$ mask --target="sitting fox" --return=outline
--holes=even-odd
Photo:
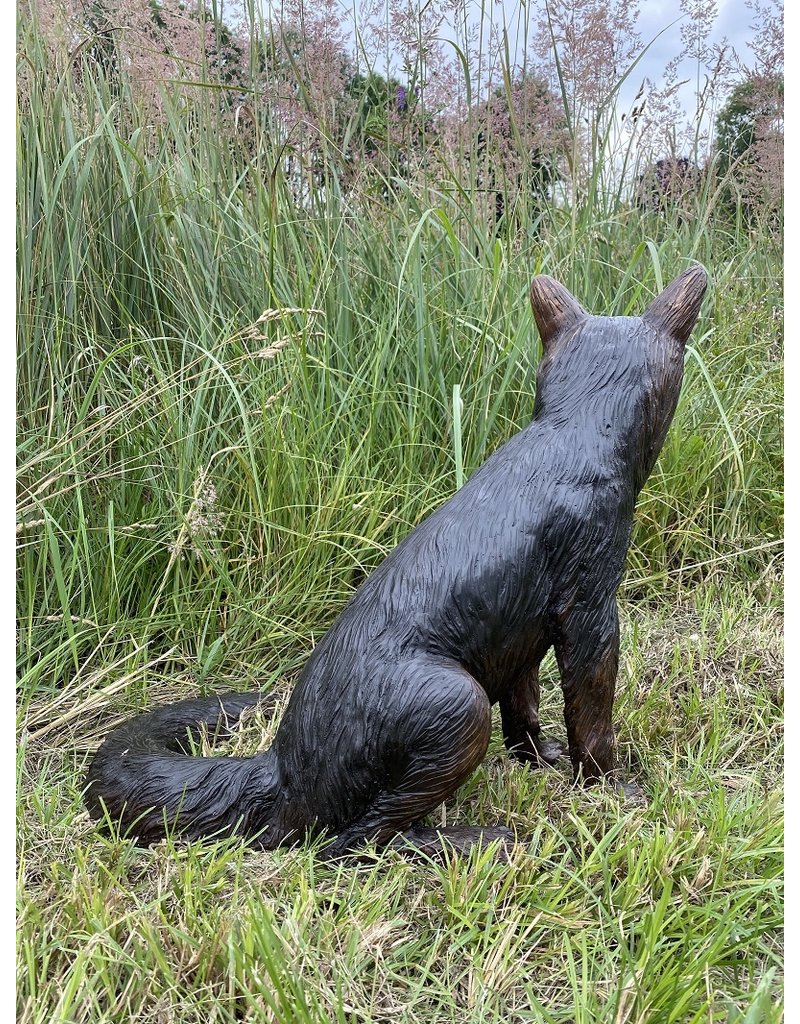
[[[459,491],[412,531],[359,588],[307,661],[269,750],[247,758],[190,757],[181,746],[190,731],[236,718],[264,697],[258,693],[185,700],[135,718],[114,731],[96,753],[88,774],[87,804],[92,815],[109,819],[143,845],[172,832],[190,839],[238,833],[269,849],[324,832],[330,839],[323,855],[338,856],[370,841],[380,848],[400,838],[423,848],[439,841],[437,830],[421,828],[420,820],[454,793],[486,755],[491,729],[491,705],[499,704],[505,743],[513,756],[533,765],[555,761],[562,746],[542,736],[538,714],[540,661],[552,645],[555,650],[563,692],[568,751],[576,778],[591,783],[616,770],[612,710],[620,644],[616,597],[630,540],[635,501],[655,463],[679,399],[686,342],[697,318],[708,279],[698,265],[684,272],[654,300],[642,317],[593,317],[554,279],[541,275],[533,280],[530,300],[543,347],[532,423],[494,453]],[[446,829],[448,842],[462,850],[477,839],[508,836],[507,829]]]

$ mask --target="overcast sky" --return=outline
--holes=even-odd
[[[644,78],[648,78],[658,86],[666,65],[681,49],[681,21],[675,21],[680,12],[675,0],[641,0],[638,30],[643,46],[650,44],[644,56],[621,90],[620,98],[622,110],[631,104]],[[726,38],[746,64],[751,63],[748,45],[753,33],[750,27],[752,16],[742,0],[717,0],[718,12],[709,41],[720,42]],[[494,0],[483,5],[497,26],[502,26],[504,19],[511,36],[519,22],[520,0]],[[685,108],[693,110],[696,87],[696,68],[691,62],[680,69],[680,79],[690,79],[680,94]],[[529,18],[536,19],[538,11],[544,6],[542,2],[531,4]],[[474,20],[480,19],[481,3],[473,0]]]
[[[681,50],[680,23],[668,27],[675,18],[676,4],[657,0],[645,0],[642,6],[639,22],[639,30],[643,43],[654,40],[623,94],[623,100],[631,100],[644,76],[657,82],[669,60]],[[726,38],[744,63],[749,65],[752,61],[748,46],[753,34],[750,25],[752,18],[751,13],[745,6],[743,0],[719,0],[717,17],[710,38],[710,42],[720,42]],[[680,77],[690,79],[682,94],[685,107],[694,107],[695,80],[695,68],[691,62],[682,68]],[[666,30],[656,39],[661,30]]]

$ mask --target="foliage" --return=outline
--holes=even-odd
[[[637,205],[645,209],[658,212],[669,210],[684,211],[695,204],[697,192],[702,186],[702,176],[698,167],[685,156],[676,159],[662,158],[648,165],[638,176],[636,195]]]
[[[497,89],[485,100],[478,102],[468,116],[467,127],[475,139],[476,178],[484,192],[488,192],[495,205],[495,222],[499,223],[509,205],[521,201],[532,209],[543,210],[552,198],[552,185],[562,179],[562,167],[567,147],[564,115],[545,79],[528,74],[518,76],[507,89]]]
[[[734,88],[716,120],[717,167],[719,176],[725,180],[730,203],[735,207],[738,199],[752,214],[761,209],[772,210],[782,199],[783,183],[783,75],[750,76]]]

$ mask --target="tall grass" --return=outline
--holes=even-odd
[[[507,234],[480,216],[470,200],[478,181],[386,179],[379,194],[343,193],[332,154],[326,185],[299,204],[281,174],[281,144],[256,104],[255,147],[216,131],[216,93],[199,87],[188,100],[166,94],[162,123],[148,122],[123,84],[112,88],[83,52],[54,76],[34,26],[23,22],[21,44],[28,85],[18,123],[19,701],[21,727],[21,1010],[23,1020],[383,1020],[398,1014],[408,1020],[566,1020],[770,1020],[779,960],[780,808],[763,793],[777,786],[779,667],[768,660],[777,642],[781,522],[781,253],[772,227],[724,217],[706,192],[690,215],[650,214],[596,189],[571,206],[542,210],[518,198]],[[488,821],[512,818],[531,839],[508,873],[483,854],[421,873],[389,857],[368,868],[320,868],[307,851],[259,856],[234,845],[142,852],[97,838],[78,808],[85,754],[115,722],[134,711],[211,686],[284,686],[355,587],[388,550],[532,415],[538,346],[526,295],[533,274],[552,273],[598,314],[636,314],[691,259],[707,266],[713,284],[687,354],[685,386],[672,430],[640,503],[624,589],[628,667],[619,715],[653,785],[651,810],[625,813],[601,795],[571,794],[563,774],[538,778],[508,767],[498,748],[447,813]],[[653,635],[662,661],[644,665]]]

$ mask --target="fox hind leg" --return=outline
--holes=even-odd
[[[420,827],[420,820],[453,794],[484,758],[491,734],[491,710],[487,694],[468,673],[454,662],[438,658],[417,660],[409,669],[410,677],[402,688],[403,700],[399,715],[391,716],[393,738],[385,755],[387,782],[358,819],[340,828],[335,840],[322,852],[328,858],[340,856],[370,841],[377,846],[417,846],[425,852],[435,848],[442,849],[437,830]],[[460,852],[478,842],[499,838],[507,841],[511,834],[506,829],[451,828],[445,832],[444,840]]]

